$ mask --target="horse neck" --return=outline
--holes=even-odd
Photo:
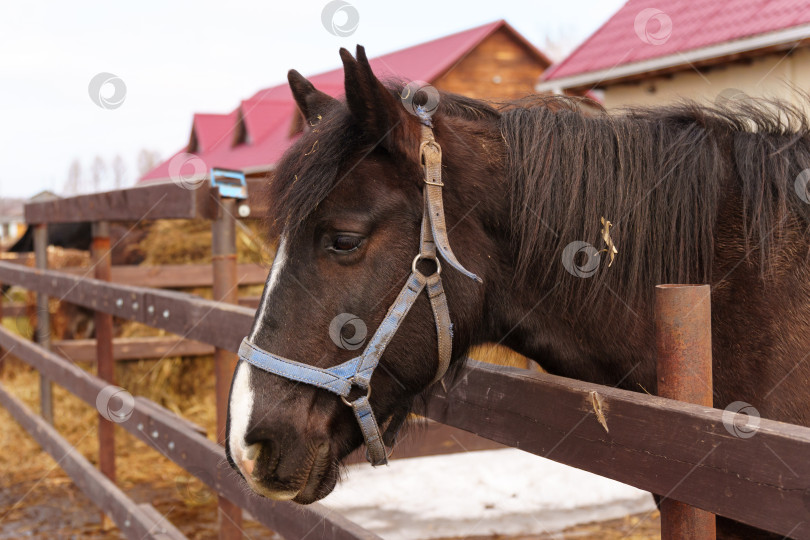
[[[521,180],[511,176],[505,141],[500,139],[504,156],[487,182],[490,187],[482,199],[487,210],[481,214],[495,252],[487,254],[491,265],[486,291],[485,313],[480,342],[494,342],[508,347],[536,361],[551,373],[608,384],[616,384],[621,375],[630,372],[636,364],[642,364],[635,373],[626,379],[626,384],[654,384],[649,360],[650,326],[643,321],[629,321],[616,310],[628,310],[612,295],[608,301],[601,295],[585,303],[572,293],[572,287],[591,284],[568,275],[575,283],[561,283],[559,274],[545,272],[549,265],[562,264],[551,244],[547,250],[534,250],[526,256],[520,241],[521,231],[516,230],[515,212],[520,210],[515,204],[515,183]],[[519,277],[518,265],[521,258],[530,271]],[[555,228],[555,223],[546,223],[540,226]],[[644,311],[645,307],[633,306],[636,312]],[[564,150],[581,153],[581,148]],[[533,212],[534,208],[524,208],[525,212]],[[597,238],[587,238],[595,244]],[[627,317],[638,318],[632,312]],[[567,156],[561,155],[558,159],[565,160]],[[476,189],[465,185],[465,189]]]

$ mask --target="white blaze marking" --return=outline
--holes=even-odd
[[[230,417],[229,450],[234,461],[246,477],[250,476],[253,463],[256,457],[256,448],[248,448],[245,439],[254,404],[254,394],[251,384],[251,374],[253,367],[244,361],[239,363],[236,371],[230,397],[229,412]],[[255,338],[265,317],[273,290],[278,285],[280,273],[287,259],[286,248],[286,238],[282,237],[266,284],[259,310],[249,337],[250,341],[255,343]]]
[[[282,236],[267,280],[259,308],[259,312],[255,320],[249,339],[250,341],[255,343],[255,338],[258,331],[267,311],[270,297],[273,291],[279,282],[279,277],[284,266],[287,260],[286,245],[286,237]]]
[[[254,403],[254,395],[250,385],[251,373],[250,365],[244,362],[240,362],[237,367],[231,394],[229,410],[230,416],[230,422],[229,445],[232,459],[241,469],[244,454],[246,449],[245,438]]]

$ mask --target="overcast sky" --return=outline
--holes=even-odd
[[[43,189],[62,191],[71,161],[80,160],[85,178],[96,155],[110,162],[117,153],[126,161],[128,182],[136,180],[136,155],[141,148],[157,151],[164,159],[187,143],[193,112],[228,112],[259,89],[283,82],[290,67],[309,75],[339,66],[338,48],[364,44],[370,57],[503,18],[543,50],[548,39],[570,49],[588,36],[625,2],[621,0],[581,0],[411,1],[349,0],[360,16],[356,31],[346,38],[329,34],[320,19],[327,0],[259,1],[254,2],[226,0],[102,2],[80,1],[28,1],[20,2],[3,1],[0,12],[0,197],[27,197]],[[104,72],[119,76],[126,86],[124,101],[115,109],[105,109],[92,102],[87,88],[95,76]],[[106,86],[102,94],[109,97],[112,87]]]

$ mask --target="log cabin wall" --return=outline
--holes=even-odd
[[[502,27],[481,42],[448,71],[432,83],[437,89],[461,94],[478,99],[494,100],[518,98],[534,92],[534,87],[547,64],[532,51],[513,36],[507,28]]]

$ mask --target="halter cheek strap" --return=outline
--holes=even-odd
[[[438,365],[436,374],[431,384],[440,380],[447,370],[452,356],[452,328],[446,296],[441,281],[441,265],[437,253],[452,266],[465,275],[479,282],[480,278],[467,270],[459,263],[449,246],[441,190],[441,150],[429,126],[422,126],[423,141],[420,149],[425,169],[424,206],[420,238],[420,249],[412,264],[412,272],[380,325],[360,355],[334,367],[320,368],[285,358],[264,350],[245,338],[239,348],[239,357],[255,367],[288,379],[308,384],[335,393],[352,409],[363,435],[367,449],[367,458],[373,466],[386,464],[388,456],[381,431],[370,404],[371,378],[386,348],[421,293],[426,291],[433,312],[438,344]],[[437,270],[428,276],[417,270],[417,263],[423,259],[434,260]],[[402,416],[390,420],[386,438],[393,438],[406,417]],[[350,401],[349,395],[354,386],[365,391],[365,395]]]

